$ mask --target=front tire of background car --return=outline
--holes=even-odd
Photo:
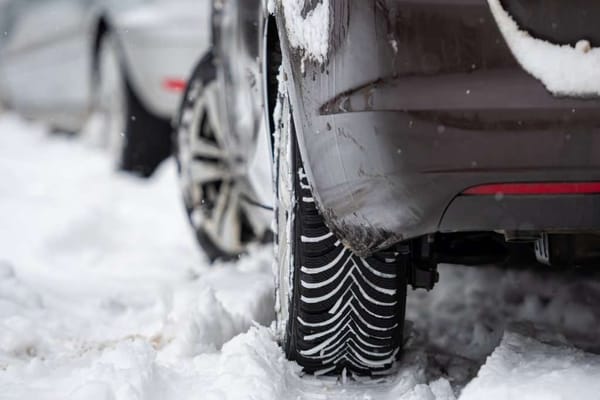
[[[284,92],[280,90],[280,101],[276,111],[277,130],[274,161],[275,161],[277,205],[276,214],[276,254],[278,265],[277,287],[278,325],[287,357],[298,362],[308,374],[331,374],[379,375],[388,372],[399,356],[402,344],[406,296],[405,256],[392,251],[379,253],[367,258],[360,258],[344,245],[326,225],[316,205],[303,165],[297,143],[289,103]]]
[[[96,88],[93,115],[99,116],[100,122],[99,132],[101,142],[108,150],[115,168],[133,173],[145,177],[150,176],[161,162],[171,154],[171,142],[170,137],[171,127],[169,121],[156,116],[147,110],[136,95],[128,78],[122,60],[120,48],[116,38],[112,32],[108,31],[101,36],[98,49],[96,77]]]
[[[238,158],[227,150],[227,133],[219,118],[218,105],[221,99],[216,77],[217,72],[213,55],[209,52],[199,63],[193,72],[175,123],[173,143],[185,208],[198,242],[210,261],[235,259],[246,251],[249,245],[256,243],[263,243],[271,237],[255,220],[253,214],[257,205],[248,200],[252,186],[246,173],[240,171]]]

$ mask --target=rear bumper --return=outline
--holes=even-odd
[[[443,0],[432,2],[389,0],[372,7],[361,0],[349,0],[347,7],[335,5],[329,54],[324,65],[302,59],[302,52],[287,48],[294,86],[291,90],[301,152],[318,203],[330,227],[354,250],[363,253],[386,247],[402,240],[438,232],[497,230],[600,230],[600,204],[597,196],[507,198],[468,198],[461,195],[468,188],[482,184],[513,182],[567,182],[600,181],[600,100],[594,99],[558,98],[549,93],[542,83],[524,71],[509,50],[485,0]]]
[[[458,196],[453,200],[445,211],[439,225],[439,232],[470,231],[495,231],[499,230],[521,232],[538,231],[560,233],[574,232],[578,233],[595,232],[600,231],[600,195],[561,195],[547,196]]]
[[[165,85],[165,80],[187,81],[195,64],[210,47],[210,6],[208,2],[203,5],[193,1],[188,2],[161,2],[131,9],[116,16],[115,21],[119,40],[125,56],[127,72],[132,85],[143,104],[158,117],[171,118],[176,112],[183,91],[169,90]]]
[[[322,116],[313,121],[323,128],[316,134],[309,134],[304,138],[315,180],[315,189],[319,194],[326,213],[341,234],[359,251],[386,246],[393,242],[436,232],[503,230],[582,231],[600,230],[600,197],[593,195],[569,196],[470,196],[462,195],[468,188],[493,183],[520,182],[571,182],[600,181],[600,124],[594,122],[592,111],[575,110],[582,119],[574,119],[570,110],[538,110],[534,112],[541,120],[526,120],[523,110],[486,111],[487,118],[498,111],[505,121],[501,124],[483,122],[483,117],[474,112],[473,119],[442,123],[433,111],[431,115],[401,111],[371,111]]]

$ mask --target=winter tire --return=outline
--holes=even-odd
[[[255,220],[255,207],[260,207],[250,200],[247,194],[251,185],[247,175],[239,166],[239,160],[227,151],[226,136],[219,118],[218,105],[220,100],[216,78],[216,72],[213,56],[210,52],[200,62],[194,71],[187,90],[176,122],[174,144],[184,202],[190,222],[200,245],[211,262],[234,259],[244,252],[251,243],[267,241],[273,237],[261,231],[259,225]]]
[[[276,249],[279,267],[277,287],[278,323],[287,357],[298,362],[307,373],[373,375],[383,374],[391,368],[398,356],[403,342],[403,331],[406,294],[406,276],[403,256],[393,251],[380,253],[367,258],[359,257],[346,247],[326,225],[315,203],[296,142],[290,108],[285,96],[280,93],[281,101],[276,111],[279,135],[275,135],[276,140],[275,161],[277,202],[276,219],[277,232]]]
[[[104,143],[110,153],[116,168],[134,173],[146,177],[150,176],[163,159],[168,157],[171,153],[170,126],[169,122],[150,113],[136,96],[126,75],[126,71],[121,61],[119,45],[113,34],[107,32],[101,37],[98,53],[97,86],[97,97],[94,105],[95,111],[101,118],[101,129]]]

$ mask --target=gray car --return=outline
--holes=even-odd
[[[111,149],[118,167],[146,176],[151,174],[161,160],[170,153],[170,130],[169,121],[175,113],[194,62],[209,47],[209,2],[185,0],[8,0],[0,2],[0,96],[3,104],[26,116],[46,121],[54,128],[70,131],[79,131],[84,128],[101,133],[105,144]]]

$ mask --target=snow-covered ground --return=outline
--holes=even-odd
[[[442,282],[433,293],[411,293],[408,306],[407,346],[402,364],[392,376],[379,380],[343,381],[333,378],[318,379],[301,375],[296,365],[286,361],[269,328],[274,316],[271,273],[272,249],[255,249],[236,264],[223,264],[210,269],[194,243],[179,200],[173,162],[167,162],[149,182],[112,172],[104,153],[73,138],[48,135],[43,128],[11,116],[0,117],[0,399],[74,399],[97,400],[144,399],[440,399],[600,399],[600,293],[600,275],[587,272],[565,274],[514,269],[442,267]]]

